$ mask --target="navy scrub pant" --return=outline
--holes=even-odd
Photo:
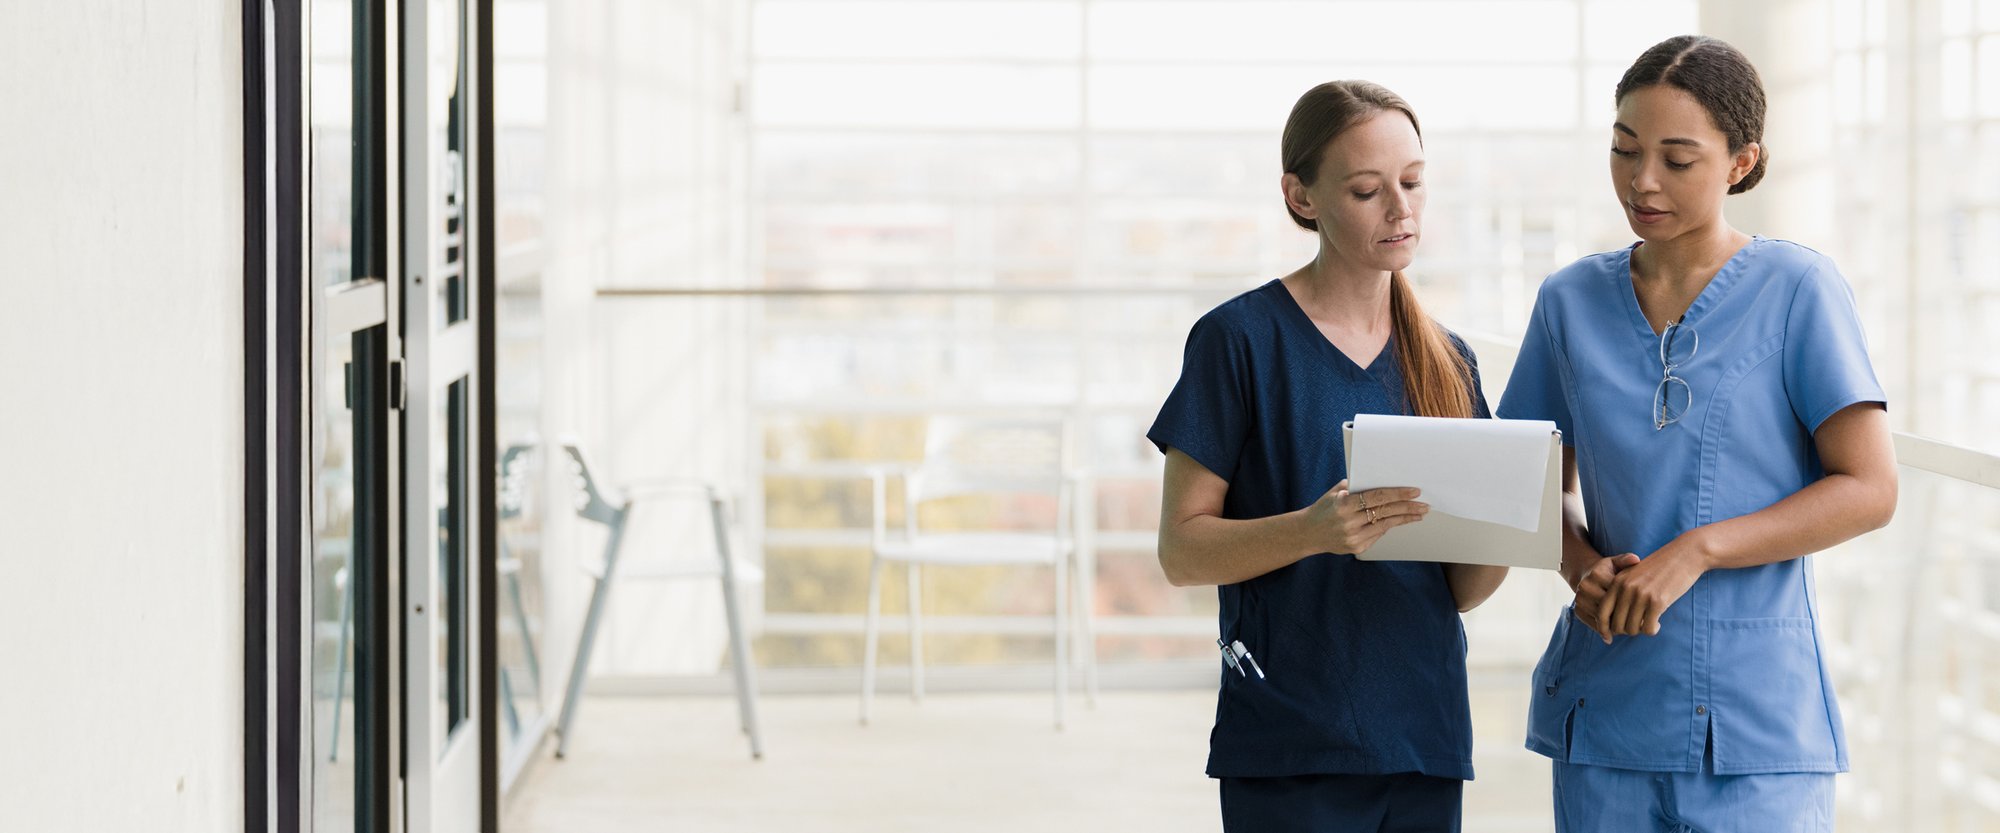
[[[1314,775],[1220,779],[1221,814],[1226,833],[1459,833],[1464,781],[1412,773],[1388,775]]]

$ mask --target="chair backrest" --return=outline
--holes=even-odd
[[[579,515],[587,519],[611,525],[617,521],[621,508],[609,498],[596,480],[579,446],[574,443],[564,443],[562,447],[568,464],[575,493],[575,508]]]
[[[496,501],[500,519],[516,519],[523,513],[530,481],[529,472],[535,445],[531,443],[510,444],[503,453],[499,466],[498,481],[496,485]]]
[[[934,416],[926,422],[925,458],[913,474],[909,489],[911,503],[970,494],[1008,493],[1064,496],[1064,475],[1071,458],[1070,428],[1064,419],[1053,418]]]

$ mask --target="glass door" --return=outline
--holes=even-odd
[[[307,198],[311,323],[308,362],[311,376],[309,490],[313,540],[307,584],[309,681],[306,707],[312,777],[305,815],[310,831],[389,833],[401,817],[400,710],[394,698],[401,671],[398,609],[401,551],[397,534],[400,469],[400,318],[395,279],[390,271],[388,99],[383,77],[386,39],[382,3],[365,0],[313,0],[304,19],[307,65]]]
[[[453,833],[478,829],[480,739],[475,667],[478,645],[476,510],[484,504],[472,466],[480,440],[476,429],[478,320],[473,316],[471,131],[468,1],[464,0],[405,0],[400,17],[402,46],[402,195],[404,342],[410,373],[410,407],[404,412],[408,477],[403,503],[407,518],[407,682],[410,833]]]

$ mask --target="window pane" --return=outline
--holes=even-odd
[[[1182,61],[1309,61],[1333,58],[1353,62],[1415,62],[1439,60],[1520,63],[1564,62],[1573,59],[1577,50],[1575,6],[1572,2],[1491,2],[1432,0],[1421,2],[1210,2],[1103,2],[1090,4],[1090,49],[1093,60]],[[1420,20],[1450,20],[1450,26],[1415,27]],[[1495,31],[1507,31],[1508,37],[1492,37]]]
[[[857,64],[775,65],[760,68],[755,89],[755,116],[763,126],[829,126],[1015,130],[1070,128],[1077,123],[1080,94],[1074,69],[1022,66]]]
[[[1081,17],[1075,2],[920,0],[863,2],[823,0],[767,0],[756,3],[752,28],[757,58],[860,58],[872,60],[892,58],[970,60],[1020,58],[1055,60],[1077,58]]]

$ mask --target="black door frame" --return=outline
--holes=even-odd
[[[308,368],[312,287],[305,258],[308,149],[305,130],[307,56],[303,53],[304,0],[244,0],[240,15],[242,43],[244,460],[243,820],[245,833],[292,833],[309,829],[306,808],[307,704],[304,587],[308,558],[307,424],[310,416]],[[497,544],[495,415],[493,137],[493,69],[491,0],[470,0],[477,11],[472,35],[478,95],[473,103],[479,201],[473,208],[478,234],[473,266],[480,334],[477,349],[479,444],[474,456],[478,478],[479,642],[476,695],[480,700],[480,830],[499,831],[496,589]],[[370,534],[389,535],[379,522]],[[387,389],[359,393],[387,396]]]

